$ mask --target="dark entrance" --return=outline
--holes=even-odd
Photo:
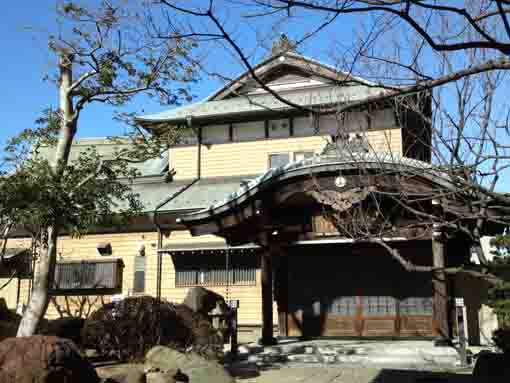
[[[379,246],[346,245],[308,245],[290,248],[287,256],[288,270],[288,310],[286,327],[288,336],[349,336],[358,337],[433,336],[433,291],[431,278],[429,273],[407,272]],[[402,249],[401,253],[413,258],[427,257],[431,261],[431,250],[426,248],[417,248]]]

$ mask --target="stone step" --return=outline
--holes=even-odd
[[[426,341],[420,343],[410,343],[403,345],[387,343],[346,344],[315,344],[311,343],[285,344],[269,347],[265,347],[255,344],[243,345],[239,347],[239,356],[245,361],[259,365],[270,364],[286,364],[290,363],[307,364],[332,364],[337,363],[369,365],[402,366],[436,365],[441,366],[456,366],[459,362],[458,352],[452,347],[436,347]]]

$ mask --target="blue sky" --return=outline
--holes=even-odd
[[[58,94],[54,84],[43,81],[43,76],[54,68],[55,58],[47,48],[46,35],[55,25],[55,0],[38,0],[27,3],[7,2],[3,8],[0,47],[4,59],[0,77],[0,112],[2,112],[2,124],[0,128],[0,148],[4,144],[5,140],[25,128],[32,127],[34,121],[45,108],[57,108]],[[238,16],[241,12],[233,7],[220,10],[221,17],[228,22],[229,30],[254,63],[260,59],[272,43],[268,36],[274,36],[275,31],[267,21],[255,19],[243,19]],[[301,48],[301,52],[331,64],[330,52],[334,51],[338,52],[344,49],[338,42],[348,42],[345,36],[355,37],[355,29],[359,27],[359,19],[344,16],[341,21],[320,38],[307,41]],[[113,119],[114,109],[101,104],[88,106],[82,113],[79,123],[78,137],[100,137],[123,134],[127,128]],[[218,49],[207,52],[206,61],[207,69],[211,72],[218,72],[231,77],[242,72],[244,68],[233,55],[223,50]],[[143,113],[153,113],[164,109],[155,101],[139,95],[131,104],[124,107],[119,111]],[[191,89],[196,100],[202,99],[222,85],[220,81],[208,78],[205,74],[201,81]],[[291,30],[285,30],[291,38],[299,35],[305,30],[310,30],[310,26],[317,22],[317,18],[308,15],[297,18]],[[510,191],[510,181],[504,177],[500,190]]]
[[[7,2],[3,8],[2,23],[0,23],[0,50],[3,54],[4,59],[0,77],[1,91],[0,96],[0,111],[2,115],[2,124],[0,128],[0,148],[4,144],[6,139],[14,135],[23,129],[31,127],[42,110],[49,107],[57,108],[58,94],[54,84],[43,80],[44,75],[53,70],[55,63],[55,58],[47,48],[47,41],[45,37],[55,25],[55,0],[40,0],[27,3]],[[79,123],[78,137],[100,137],[121,134],[125,131],[125,127],[112,119],[114,109],[100,104],[87,107],[82,113]],[[211,51],[207,56],[207,65],[210,70],[233,76],[243,71],[243,67],[227,52]],[[256,21],[229,23],[235,26],[231,30],[238,40],[243,42],[243,46],[256,62],[264,53],[263,48],[251,50],[249,45],[256,46],[255,32]],[[156,101],[140,96],[132,103],[122,108],[121,111],[132,111],[150,113],[162,110]],[[219,81],[211,79],[204,75],[201,81],[193,87],[192,91],[197,100],[205,97],[223,84]],[[314,56],[318,55],[327,61],[327,44],[323,43],[320,49],[314,49]],[[222,15],[231,21],[235,11],[222,11]],[[265,45],[270,46],[271,42],[266,41]],[[307,21],[302,19],[305,27]]]

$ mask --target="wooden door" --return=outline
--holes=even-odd
[[[287,334],[291,336],[388,337],[432,336],[432,304],[431,283],[426,274],[410,273],[401,269],[389,256],[369,252],[366,256],[346,253],[340,254],[332,249],[314,252],[289,254],[289,260]]]

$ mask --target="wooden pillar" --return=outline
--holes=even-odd
[[[261,261],[261,277],[262,299],[262,317],[263,321],[262,328],[262,334],[261,343],[264,345],[273,345],[277,343],[273,335],[273,280],[272,255],[273,255],[271,250],[267,251],[262,254]]]
[[[439,336],[444,339],[451,339],[451,334],[449,320],[449,298],[447,284],[447,277],[445,271],[436,271],[433,275],[433,280],[434,298],[433,296],[434,306],[433,308],[435,329]],[[444,268],[445,266],[446,246],[440,235],[434,235],[432,242],[433,264],[434,268]]]
[[[285,337],[288,336],[288,330],[287,326],[288,316],[288,257],[281,253],[275,268],[275,276],[274,293],[277,304],[279,336]]]

